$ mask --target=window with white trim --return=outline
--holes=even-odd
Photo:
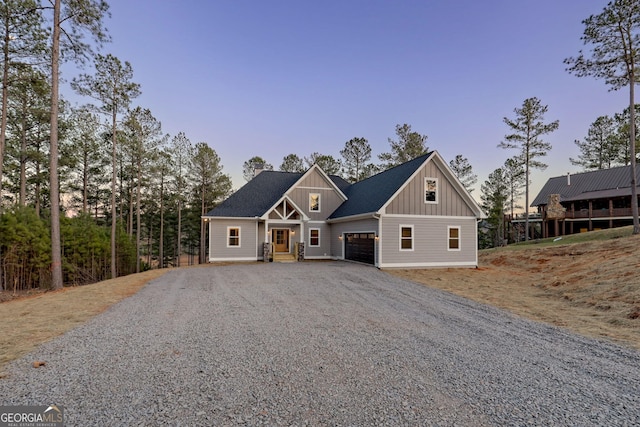
[[[240,227],[227,227],[227,247],[240,247]]]
[[[438,178],[430,178],[426,177],[424,185],[424,192],[425,196],[424,200],[426,204],[438,204]]]
[[[400,225],[400,251],[413,251],[414,247],[414,229],[413,225]]]
[[[320,212],[321,208],[321,195],[318,193],[310,193],[309,196],[309,211],[314,212]]]
[[[448,226],[448,251],[460,251],[461,249],[460,238],[460,234],[461,230],[459,226]]]
[[[320,245],[320,229],[316,228],[310,228],[309,231],[309,246],[312,247],[319,247]]]

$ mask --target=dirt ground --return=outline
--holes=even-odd
[[[500,307],[530,319],[550,323],[594,338],[603,338],[640,349],[640,278],[638,270],[640,263],[640,236],[629,236],[607,240],[579,243],[540,247],[530,246],[522,250],[510,248],[480,251],[478,269],[411,270],[389,270],[390,273],[481,302]]]

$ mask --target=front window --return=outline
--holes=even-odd
[[[320,246],[320,229],[310,229],[309,242],[309,246],[316,247]]]
[[[453,251],[458,251],[461,249],[460,242],[460,227],[456,227],[450,226],[448,229],[448,250]]]
[[[413,226],[409,226],[401,225],[400,228],[400,251],[413,251],[413,230],[414,232]]]
[[[227,230],[227,247],[240,247],[240,228],[238,227],[228,227]]]
[[[320,194],[316,193],[311,193],[309,199],[309,210],[313,212],[320,212]]]
[[[438,182],[437,178],[425,178],[425,203],[430,204],[438,204]]]

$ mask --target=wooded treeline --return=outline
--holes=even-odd
[[[185,255],[190,265],[204,257],[201,216],[231,193],[231,178],[223,172],[219,155],[205,142],[192,143],[184,132],[172,136],[164,134],[160,122],[150,110],[132,103],[140,93],[140,85],[134,82],[132,65],[110,54],[102,55],[94,51],[110,40],[102,21],[108,13],[108,4],[99,0],[50,1],[11,0],[0,2],[0,49],[2,72],[2,119],[0,123],[0,291],[56,287],[55,271],[60,269],[63,284],[86,284],[155,267],[178,266]],[[69,61],[84,63],[86,72],[71,79],[72,90],[90,100],[86,105],[73,106],[58,93],[58,66]]]

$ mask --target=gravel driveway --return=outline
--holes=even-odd
[[[0,381],[0,405],[16,404],[63,405],[67,426],[167,425],[200,426],[223,425],[421,425],[438,426],[529,425],[606,426],[640,424],[640,352],[574,335],[553,327],[520,319],[504,312],[388,275],[371,267],[339,262],[309,262],[296,264],[255,264],[173,270],[86,324],[40,347],[36,352],[8,366],[8,376]],[[35,369],[29,365],[35,359],[48,361],[46,367]]]

